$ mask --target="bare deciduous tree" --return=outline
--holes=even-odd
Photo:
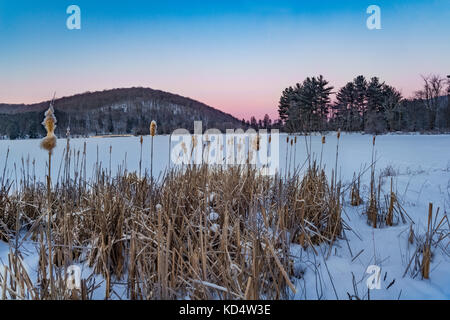
[[[439,105],[439,98],[443,93],[445,82],[446,80],[439,75],[431,75],[425,76],[421,75],[424,82],[424,85],[423,89],[416,92],[416,98],[420,99],[424,104],[429,113],[429,126],[430,130],[435,130],[437,112]]]

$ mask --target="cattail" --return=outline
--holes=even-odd
[[[286,143],[289,144],[289,137],[286,138]]]
[[[294,141],[295,145],[297,142],[297,136],[295,136]]]
[[[270,144],[272,139],[270,134],[269,136],[268,143]]]
[[[157,129],[157,125],[156,121],[152,120],[154,121],[151,121],[150,128],[150,134],[153,138],[156,134]]]
[[[194,150],[197,146],[197,137],[195,134],[191,136],[191,151],[190,158],[192,158],[188,161],[192,161],[190,160],[193,159]],[[194,163],[195,165],[195,160],[193,161]]]
[[[334,182],[336,185],[337,187],[337,177],[338,165],[339,147],[339,143],[341,134],[341,130],[339,127],[337,134],[336,154],[336,158],[334,174]],[[322,147],[323,149],[323,144]]]
[[[373,139],[373,144],[374,146],[376,141],[376,137],[374,134]]]
[[[414,243],[414,231],[412,227],[412,223],[410,226],[410,230],[408,240],[409,243],[412,244]]]
[[[45,128],[47,132],[47,136],[41,141],[40,147],[48,151],[48,164],[47,187],[47,212],[48,216],[47,233],[48,248],[49,262],[49,270],[50,286],[51,294],[54,294],[53,264],[52,250],[51,229],[51,222],[52,214],[51,201],[52,203],[51,194],[51,174],[52,152],[56,145],[57,140],[54,131],[56,127],[56,123],[57,121],[54,112],[53,103],[50,103],[50,107],[45,113],[45,117],[42,123]]]
[[[260,149],[260,138],[259,133],[256,138],[253,141],[253,149],[257,151],[261,150]]]
[[[45,112],[45,116],[44,120],[42,124],[45,128],[47,132],[47,136],[41,141],[41,148],[45,149],[46,150],[50,153],[52,153],[52,151],[56,146],[57,139],[54,133],[54,131],[56,127],[56,123],[57,121],[55,116],[54,113],[53,105],[51,103],[49,109]]]
[[[293,139],[291,139],[290,141],[291,147],[293,144]]]
[[[140,139],[140,152],[139,169],[139,178],[141,178],[142,163],[142,159],[143,143],[143,137],[141,134]]]
[[[325,136],[322,136],[322,144],[325,144],[326,143],[326,139]]]

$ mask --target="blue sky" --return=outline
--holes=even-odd
[[[450,0],[420,1],[268,1],[135,1],[10,1],[0,0],[0,102],[19,103],[37,102],[51,98],[55,90],[59,96],[118,87],[144,86],[189,96],[240,117],[263,116],[266,112],[275,118],[278,99],[283,89],[310,76],[322,74],[337,88],[359,75],[376,76],[400,89],[406,97],[420,87],[420,74],[437,73],[443,75],[450,73]],[[67,30],[66,25],[66,7],[75,3],[81,8],[82,30]],[[381,9],[382,30],[367,30],[366,25],[366,7],[376,3]]]

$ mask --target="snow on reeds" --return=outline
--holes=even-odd
[[[67,268],[74,263],[87,265],[104,280],[104,298],[114,298],[116,286],[125,285],[128,299],[178,299],[188,297],[192,299],[284,299],[295,292],[293,281],[293,262],[289,255],[289,247],[292,242],[300,243],[306,247],[322,243],[331,244],[339,236],[342,229],[339,198],[326,180],[323,171],[314,165],[303,178],[295,173],[288,182],[278,176],[262,176],[254,166],[239,166],[223,169],[199,165],[173,169],[160,180],[155,181],[145,174],[141,178],[135,173],[128,173],[125,169],[112,178],[101,166],[95,171],[95,176],[87,182],[80,179],[68,180],[64,178],[51,191],[51,219],[46,222],[41,216],[48,204],[48,190],[39,183],[24,184],[19,192],[1,194],[0,201],[10,203],[0,211],[1,230],[6,239],[16,239],[19,231],[25,232],[25,240],[36,242],[39,259],[36,282],[31,284],[28,299],[88,299],[96,287],[83,280],[80,288],[70,290],[65,281]],[[21,269],[15,279],[33,278]],[[11,288],[7,296],[19,298],[24,296]],[[50,227],[51,237],[46,237],[45,226]],[[21,217],[4,224],[8,217]],[[9,288],[17,287],[17,282],[8,283]],[[45,238],[53,240],[49,247]],[[54,270],[54,274],[49,274],[47,270]]]

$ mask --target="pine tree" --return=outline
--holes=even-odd
[[[288,119],[289,108],[291,107],[293,100],[294,90],[291,86],[283,91],[282,95],[280,99],[279,104],[278,111],[280,119],[285,123]]]
[[[265,114],[263,121],[263,127],[266,129],[270,129],[272,121],[269,116],[268,114]]]
[[[337,101],[335,107],[337,111],[336,116],[338,119],[339,126],[346,131],[353,131],[358,130],[359,125],[359,121],[357,99],[357,92],[353,82],[349,82],[343,87],[339,90],[336,96]]]
[[[367,90],[368,85],[364,76],[360,75],[353,80],[355,91],[355,104],[357,111],[354,115],[359,117],[359,130],[364,130],[366,121],[367,113],[367,100],[366,102]]]
[[[257,130],[258,128],[258,124],[256,119],[253,115],[250,120],[250,125],[253,129]]]
[[[367,107],[366,120],[365,118],[364,130],[371,133],[380,133],[384,131],[386,126],[383,116],[383,101],[384,103],[383,87],[384,83],[380,83],[379,79],[376,77],[372,77],[368,85],[366,95]]]
[[[401,93],[391,86],[387,85],[383,85],[382,91],[383,95],[382,111],[384,111],[384,117],[387,126],[387,130],[391,131],[400,130],[401,116],[402,116],[401,111],[401,106],[402,97]]]
[[[328,121],[328,116],[330,109],[329,102],[330,104],[330,95],[333,88],[334,87],[328,86],[329,82],[324,79],[322,75],[320,75],[317,80],[317,111],[319,115],[319,131],[326,129],[326,124]]]

